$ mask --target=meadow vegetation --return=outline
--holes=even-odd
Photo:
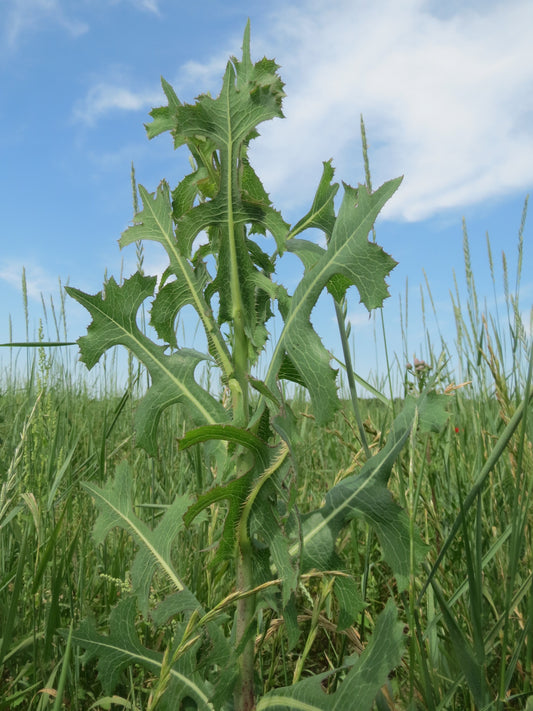
[[[416,362],[408,352],[391,354],[389,372],[370,385],[352,371],[345,309],[347,288],[355,285],[368,308],[381,308],[386,292],[383,281],[394,264],[368,236],[378,212],[399,181],[371,192],[369,170],[365,186],[345,187],[345,199],[335,214],[333,171],[328,162],[309,213],[291,229],[275,211],[246,157],[257,123],[281,114],[282,87],[274,62],[251,63],[246,29],[242,60],[229,62],[221,96],[242,120],[240,142],[221,129],[218,100],[207,97],[188,107],[163,83],[170,106],[153,110],[149,137],[170,129],[177,146],[188,145],[195,169],[171,192],[163,182],[155,194],[140,188],[143,203],[121,244],[136,244],[140,270],[128,280],[108,281],[99,295],[67,290],[90,310],[94,323],[79,343],[85,364],[105,363],[105,386],[99,391],[77,372],[68,348],[51,348],[44,343],[67,341],[63,305],[42,323],[35,348],[18,351],[28,361],[3,373],[0,414],[0,710],[89,709],[365,709],[500,710],[533,708],[533,599],[531,493],[533,482],[532,357],[531,322],[525,322],[520,293],[526,203],[517,242],[519,267],[512,287],[503,254],[503,285],[497,283],[489,240],[486,244],[495,294],[504,293],[503,305],[479,303],[465,228],[464,261],[468,300],[462,301],[457,283],[451,297],[456,321],[456,343],[427,341]],[[337,380],[307,318],[322,290],[329,289],[345,348]],[[205,370],[193,380],[200,355],[179,348],[175,336],[180,307],[195,302],[206,334],[213,369],[221,377],[218,391]],[[142,271],[142,239],[158,239],[169,252],[169,268],[159,289]],[[302,282],[291,296],[276,281],[276,257],[291,248],[305,264]],[[284,322],[262,375],[253,369],[265,344],[274,303]],[[165,349],[130,314],[152,296],[151,322]],[[109,347],[122,343],[132,352],[125,384]],[[326,249],[298,237],[310,225],[326,233]],[[277,235],[274,251],[268,255],[251,240],[252,233]],[[352,244],[353,273],[338,265],[336,253]],[[357,254],[368,255],[377,272],[357,274]],[[194,237],[205,229],[211,241],[193,251]],[[321,269],[324,276],[316,288],[308,285]],[[179,290],[180,277],[189,279],[189,291]],[[310,365],[298,360],[311,352]]]

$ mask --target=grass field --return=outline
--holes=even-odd
[[[533,555],[532,551],[533,421],[529,398],[531,390],[531,327],[522,317],[524,306],[505,283],[506,299],[501,314],[489,313],[478,303],[465,240],[468,303],[454,302],[457,330],[457,354],[452,344],[428,345],[422,361],[408,369],[398,364],[376,384],[382,396],[358,399],[367,443],[372,453],[380,449],[403,398],[387,397],[389,374],[406,395],[417,392],[434,376],[434,390],[448,396],[448,418],[439,431],[415,432],[395,465],[390,485],[393,495],[409,515],[413,550],[422,538],[426,547],[423,565],[413,565],[405,591],[399,591],[373,531],[364,522],[354,520],[339,542],[344,567],[356,581],[365,606],[355,625],[338,630],[338,611],[328,575],[301,577],[297,603],[301,635],[290,649],[283,620],[265,606],[256,618],[256,684],[259,694],[343,665],[343,660],[365,648],[379,613],[390,596],[395,600],[408,635],[403,659],[376,700],[376,709],[524,709],[533,693]],[[67,631],[88,617],[106,634],[112,609],[131,590],[131,569],[135,546],[125,531],[115,529],[97,546],[91,532],[97,511],[81,481],[104,485],[120,462],[127,461],[133,473],[133,499],[136,515],[152,528],[176,496],[202,491],[214,483],[217,473],[207,467],[197,447],[178,454],[176,440],[183,426],[174,410],[164,415],[159,432],[159,456],[154,459],[135,446],[132,421],[144,374],[137,382],[137,365],[131,364],[129,384],[121,388],[117,364],[107,361],[105,383],[98,392],[78,375],[71,357],[58,350],[39,349],[19,351],[19,363],[28,356],[28,368],[7,370],[3,375],[0,403],[0,710],[155,709],[158,678],[133,664],[122,673],[113,696],[102,688],[94,661],[84,663],[83,650],[70,642]],[[325,429],[314,422],[302,392],[295,392],[292,402],[301,440],[294,453],[299,508],[302,513],[320,505],[325,492],[349,473],[357,472],[364,460],[360,434],[350,400]],[[175,567],[207,611],[231,594],[234,575],[223,566],[211,566],[225,505],[221,502],[179,534],[172,551]],[[172,634],[172,624],[156,627],[138,615],[136,625],[144,646],[164,651]],[[331,675],[323,684],[332,692],[343,674]],[[162,593],[156,576],[151,593],[155,601]],[[398,354],[390,363],[406,364],[407,354]],[[452,372],[448,364],[452,354],[461,371]]]

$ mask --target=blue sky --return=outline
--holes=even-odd
[[[399,305],[409,291],[408,355],[422,354],[424,331],[420,315],[420,286],[428,276],[443,338],[453,343],[455,332],[450,296],[455,269],[461,289],[464,282],[462,218],[466,218],[478,295],[491,305],[502,300],[501,253],[505,250],[513,286],[518,232],[524,200],[533,185],[533,3],[523,0],[440,2],[429,0],[277,0],[267,3],[237,1],[189,3],[166,0],[0,0],[0,181],[3,198],[0,231],[0,342],[8,341],[10,314],[13,340],[26,339],[20,283],[23,266],[26,270],[30,311],[30,338],[35,337],[44,299],[49,312],[50,297],[59,309],[59,280],[93,293],[101,289],[104,274],[126,275],[135,270],[135,248],[119,251],[117,240],[132,218],[130,167],[134,161],[138,182],[153,192],[162,177],[174,185],[190,167],[185,152],[173,152],[168,134],[148,142],[143,126],[152,107],[165,103],[160,87],[160,75],[172,84],[181,100],[190,101],[202,91],[218,92],[227,57],[240,54],[244,25],[250,16],[252,58],[276,58],[286,85],[285,119],[264,124],[250,155],[255,168],[285,220],[294,223],[308,210],[325,160],[333,158],[337,177],[353,185],[364,180],[359,129],[360,114],[365,118],[374,187],[401,174],[405,181],[377,223],[377,241],[400,263],[389,279],[391,296],[384,310],[390,349],[402,354]],[[383,366],[374,349],[373,322],[350,291],[348,313],[351,321],[357,371],[364,377]],[[526,227],[521,302],[527,329],[533,294],[532,216]],[[324,301],[312,315],[327,346],[340,355],[334,323]],[[82,308],[68,301],[66,308],[70,339],[82,335],[89,319]],[[158,250],[146,251],[145,272],[160,273],[165,265]],[[490,236],[497,278],[495,296],[486,254],[486,231]],[[290,281],[294,266],[289,264],[283,273]]]

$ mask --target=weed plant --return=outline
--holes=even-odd
[[[461,302],[457,285],[451,297],[457,326],[457,343],[432,344],[407,368],[407,353],[391,356],[386,381],[403,383],[403,396],[394,400],[373,389],[373,397],[345,399],[325,423],[300,385],[284,404],[291,415],[289,498],[280,500],[304,522],[324,505],[326,495],[359,474],[393,440],[393,423],[407,401],[419,402],[391,470],[388,491],[406,514],[407,569],[384,550],[383,537],[367,517],[351,517],[336,533],[335,570],[299,564],[292,586],[286,583],[291,573],[272,555],[262,579],[253,569],[255,606],[244,629],[234,621],[244,591],[238,555],[219,556],[226,534],[227,504],[214,496],[189,526],[179,525],[188,505],[221,483],[220,452],[209,443],[178,450],[191,424],[185,410],[171,407],[160,413],[156,452],[135,446],[136,414],[146,392],[146,372],[131,359],[127,385],[121,391],[118,361],[107,360],[107,385],[99,393],[70,371],[69,358],[42,346],[28,356],[25,380],[8,372],[1,395],[0,448],[0,709],[64,709],[245,708],[241,678],[229,675],[228,659],[235,668],[247,649],[251,651],[254,704],[266,708],[350,708],[365,691],[362,676],[352,688],[350,670],[363,667],[374,685],[372,709],[523,709],[532,703],[533,597],[530,496],[533,482],[531,394],[531,331],[521,320],[520,287],[525,211],[518,239],[518,270],[512,289],[504,255],[504,312],[478,302],[466,228],[463,247],[468,300]],[[148,588],[139,593],[139,540],[126,525],[118,526],[108,509],[118,482],[123,488],[122,514],[144,531],[157,531],[177,505],[172,544],[159,555],[183,586],[177,597],[165,569],[145,555],[144,564],[152,569]],[[397,638],[400,653],[392,668],[378,662]],[[202,613],[177,605],[183,591],[201,604]],[[110,639],[121,648],[103,660],[112,673],[96,661]],[[424,409],[422,398],[446,400],[447,412]],[[236,460],[247,456],[247,441],[227,445]],[[67,341],[63,302],[56,321],[65,325],[55,339]],[[272,541],[257,541],[257,567]],[[490,245],[486,242],[495,294],[499,293]],[[265,387],[250,393],[250,404],[259,408]],[[183,693],[175,680],[178,673],[186,676],[190,693]],[[228,382],[219,395],[221,407],[230,396]],[[136,241],[138,265],[142,276],[142,242]],[[288,440],[270,439],[274,453]],[[154,198],[144,193],[144,210]],[[242,432],[254,432],[248,418]],[[226,689],[220,671],[231,677]],[[230,339],[236,326],[229,320]]]

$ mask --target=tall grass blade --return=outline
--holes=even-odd
[[[11,646],[13,639],[12,637],[18,610],[19,602],[23,590],[24,582],[24,571],[26,564],[26,555],[30,524],[26,522],[21,540],[16,571],[14,577],[10,605],[6,615],[2,622],[2,639],[0,647],[0,669],[3,669],[6,656]]]
[[[418,597],[418,604],[420,604],[424,594],[436,573],[447,551],[463,522],[464,517],[482,490],[490,473],[506,449],[513,435],[519,426],[525,411],[533,397],[533,389],[524,397],[496,443],[469,492],[465,498],[460,512],[455,520],[447,537],[428,576],[423,585]]]

